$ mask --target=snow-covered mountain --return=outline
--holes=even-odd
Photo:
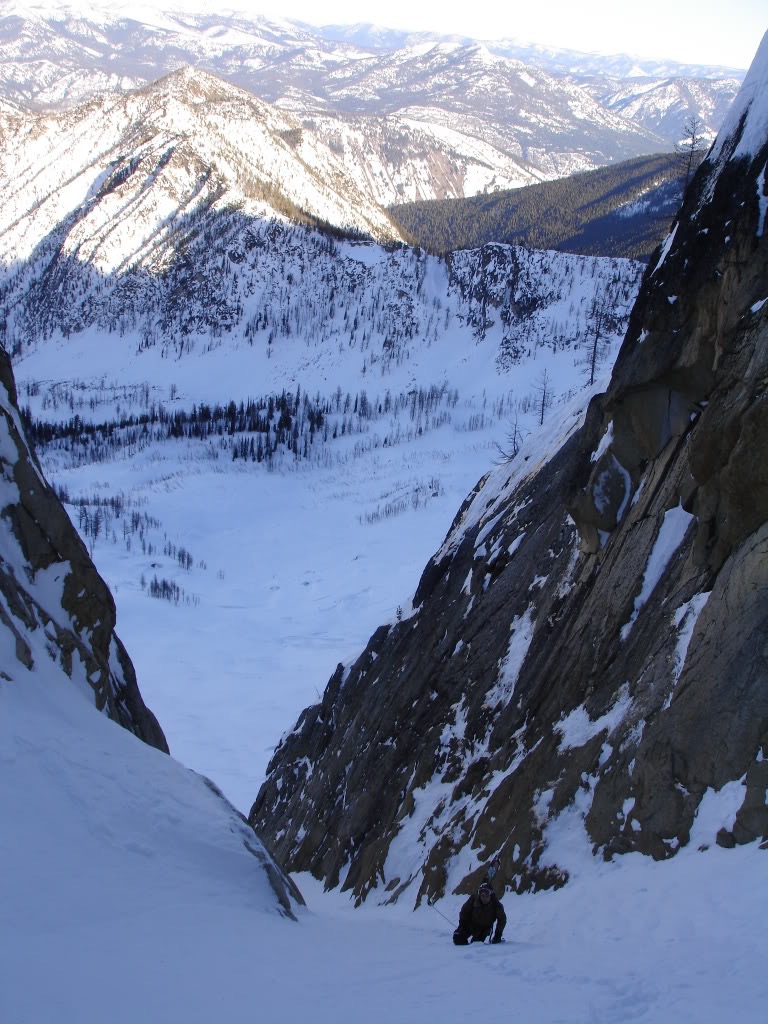
[[[649,96],[645,80],[630,88],[631,107],[622,83],[609,74],[595,81],[593,63],[580,76],[540,60],[532,63],[508,48],[434,36],[404,39],[379,33],[376,48],[340,39],[334,33],[291,23],[228,13],[197,15],[103,6],[31,5],[5,0],[0,5],[0,96],[26,109],[75,104],[95,95],[123,91],[154,80],[186,64],[207,70],[295,114],[304,133],[335,149],[360,187],[375,201],[387,204],[422,198],[443,198],[520,185],[671,147],[682,136],[682,123],[693,113],[713,132],[721,114],[718,97],[734,93],[739,80],[721,76],[687,81],[682,98],[660,99],[661,85]]]
[[[683,130],[694,116],[699,126],[700,141],[709,143],[713,140],[734,98],[734,89],[738,81],[732,78],[705,80],[682,76],[660,78],[629,78],[618,82],[599,78],[582,84],[595,98],[609,109],[659,134],[674,143],[683,141]]]
[[[643,59],[624,54],[606,55],[588,54],[506,39],[483,42],[485,49],[495,57],[508,59],[513,65],[539,70],[556,79],[562,79],[585,91],[607,109],[639,125],[665,140],[669,149],[681,140],[685,124],[694,116],[701,127],[703,139],[712,140],[745,75],[743,69],[677,63],[668,61]],[[325,26],[320,30],[325,39],[354,44],[365,49],[387,52],[430,48],[437,43],[459,52],[477,46],[478,42],[467,37],[395,31],[368,24],[351,26]]]
[[[616,79],[647,77],[653,79],[676,77],[715,79],[733,78],[743,80],[745,69],[697,64],[683,64],[669,60],[641,58],[630,54],[609,54],[587,53],[526,42],[512,38],[481,41],[493,52],[543,69],[557,75],[570,74],[577,76],[605,76]],[[358,23],[353,25],[324,25],[319,30],[324,38],[340,42],[348,42],[368,50],[399,50],[437,41],[467,46],[478,41],[460,34],[445,35],[434,32],[412,32],[390,29],[380,25],[368,23]]]
[[[401,246],[389,250],[371,242],[337,239],[307,228],[245,214],[242,210],[201,208],[169,220],[167,230],[151,232],[135,215],[129,223],[135,233],[115,237],[116,222],[106,214],[136,208],[130,175],[117,172],[96,197],[90,198],[37,243],[27,260],[11,266],[0,284],[5,343],[17,359],[24,380],[47,380],[53,372],[72,379],[66,362],[75,359],[76,379],[96,383],[114,372],[115,346],[119,349],[124,382],[181,385],[194,401],[255,398],[253,382],[225,369],[237,360],[257,374],[258,387],[321,386],[328,395],[337,388],[364,387],[381,392],[444,383],[449,390],[460,384],[474,395],[488,385],[507,391],[519,363],[537,359],[542,350],[570,365],[590,348],[600,318],[601,344],[617,340],[627,320],[642,268],[631,261],[537,252],[503,245],[456,253],[447,261]],[[210,379],[199,380],[201,361],[216,371],[219,393],[210,393]],[[145,172],[136,172],[140,188],[146,183]]]
[[[628,315],[639,268],[624,260],[599,260],[495,247],[441,261],[400,245],[397,230],[382,209],[358,190],[336,148],[319,143],[292,116],[202,71],[187,67],[135,92],[99,97],[57,115],[7,115],[5,125],[15,142],[0,155],[0,176],[4,197],[0,223],[2,338],[15,357],[50,359],[50,339],[73,351],[83,343],[89,351],[89,380],[110,372],[110,351],[93,345],[94,331],[118,336],[126,357],[135,365],[134,383],[153,378],[153,353],[180,359],[193,352],[219,364],[237,350],[265,370],[272,383],[300,375],[300,367],[322,357],[322,378],[333,388],[367,372],[404,388],[417,363],[435,362],[428,346],[462,332],[472,343],[487,338],[478,362],[505,370],[542,346],[569,352],[586,343],[598,296],[611,305],[609,334],[615,336]],[[425,387],[453,374],[435,370],[435,377],[415,381]],[[387,249],[364,241],[374,236],[388,243]],[[292,337],[303,339],[297,360]],[[235,397],[231,394],[203,395],[206,400]]]
[[[2,239],[0,256],[7,264],[27,258],[54,227],[64,226],[60,256],[70,256],[103,273],[131,266],[159,270],[180,248],[179,224],[192,225],[205,211],[238,208],[245,213],[291,216],[381,238],[399,238],[387,215],[358,189],[335,153],[305,137],[295,118],[199,70],[185,68],[136,92],[99,97],[62,114],[10,117],[6,135],[13,131],[14,145],[4,149],[0,163],[5,192],[0,231]]]

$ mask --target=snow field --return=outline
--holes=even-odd
[[[557,892],[504,898],[508,919],[504,945],[457,948],[450,941],[462,898],[453,896],[413,914],[404,907],[353,906],[343,893],[324,894],[311,877],[297,879],[309,903],[294,923],[278,915],[261,871],[243,843],[244,826],[196,776],[105,719],[49,665],[17,683],[0,682],[0,799],[14,828],[0,832],[2,956],[0,960],[0,1015],[15,1024],[121,1024],[234,1020],[247,1014],[294,1024],[304,1021],[387,1024],[394,1018],[410,1024],[439,1019],[455,1024],[502,1016],[529,1022],[601,1022],[761,1021],[768,990],[759,942],[768,910],[764,853],[753,846],[730,850],[689,848],[659,865],[634,854],[607,865],[591,859],[577,816],[564,821],[560,838],[570,851],[571,883]],[[727,808],[716,798],[709,802],[696,840],[710,839]]]
[[[278,460],[274,473],[261,464],[232,459],[227,439],[175,440],[109,452],[104,460],[76,466],[63,450],[41,449],[47,475],[71,497],[125,498],[127,517],[135,512],[159,524],[146,532],[151,551],[134,536],[127,551],[119,518],[90,545],[95,563],[116,597],[119,633],[134,662],[142,694],[163,725],[173,753],[189,766],[213,778],[240,810],[247,813],[262,781],[273,748],[307,705],[316,703],[338,663],[357,656],[376,627],[406,613],[424,566],[443,541],[458,508],[479,479],[500,461],[499,447],[508,448],[513,403],[527,397],[533,405],[517,419],[531,470],[562,437],[559,400],[575,391],[578,410],[571,415],[565,431],[577,426],[589,393],[580,390],[582,349],[533,345],[532,355],[501,375],[496,367],[504,326],[497,322],[478,340],[456,314],[457,298],[446,299],[445,268],[429,258],[423,264],[425,305],[438,295],[451,306],[451,319],[437,340],[412,339],[405,359],[392,364],[389,372],[361,374],[362,352],[326,344],[310,336],[280,340],[268,358],[265,344],[194,351],[180,359],[163,358],[157,346],[137,353],[137,339],[88,329],[67,339],[52,340],[24,355],[15,367],[20,400],[39,419],[60,423],[74,414],[97,424],[146,411],[147,402],[189,411],[193,404],[236,401],[287,391],[330,398],[338,388],[355,396],[364,388],[372,403],[434,385],[459,393],[455,405],[443,400],[438,412],[448,415],[435,427],[428,416],[412,422],[406,410],[396,422],[386,414],[373,419],[364,430],[318,444],[310,461]],[[569,310],[586,314],[594,281],[580,261],[554,256],[553,280],[568,278],[570,301],[555,299],[548,329],[568,322]],[[343,254],[380,274],[392,259],[375,246],[344,243]],[[536,384],[546,372],[552,401],[540,432]],[[147,591],[155,580],[179,587],[179,604],[149,598]],[[192,555],[186,571],[165,550],[168,543]],[[70,517],[80,526],[78,506],[69,504]],[[73,375],[73,368],[86,368],[89,376]],[[400,433],[397,445],[382,444]]]

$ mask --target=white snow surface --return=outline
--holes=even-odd
[[[766,217],[768,213],[768,195],[766,195],[766,172],[768,165],[764,165],[762,170],[756,181],[756,187],[758,202],[759,214],[758,227],[756,232],[757,238],[762,238],[763,234]]]
[[[646,566],[640,593],[635,599],[633,611],[629,621],[621,628],[621,640],[626,640],[642,608],[647,602],[674,554],[682,542],[690,524],[694,517],[680,506],[666,511],[663,521]]]
[[[510,628],[510,637],[506,656],[500,664],[499,678],[494,688],[487,694],[485,702],[491,708],[500,702],[508,703],[512,697],[533,636],[535,624],[532,617],[532,609],[530,606],[522,615],[513,619]]]
[[[730,108],[708,157],[714,164],[720,159],[724,148],[735,133],[742,118],[746,115],[746,119],[737,145],[730,155],[731,160],[753,155],[764,145],[768,131],[768,32],[765,33],[740,90]]]
[[[676,611],[674,620],[679,632],[675,653],[674,678],[678,680],[685,664],[687,653],[696,623],[708,600],[710,592],[696,594],[690,601],[686,602]]]
[[[761,1020],[768,990],[762,955],[768,917],[765,852],[752,845],[727,852],[711,845],[717,830],[732,819],[739,783],[706,797],[695,828],[698,844],[711,846],[706,853],[691,847],[661,865],[634,854],[605,865],[587,853],[578,815],[560,816],[558,840],[570,850],[571,881],[564,890],[504,899],[509,921],[504,945],[457,948],[450,943],[462,898],[452,896],[417,912],[368,905],[356,911],[343,893],[324,894],[309,876],[296,879],[309,902],[293,922],[277,914],[263,875],[243,841],[246,829],[196,776],[104,718],[52,669],[0,684],[0,804],[5,825],[0,834],[0,935],[0,1017],[11,1024],[168,1024],[197,1024],[242,1019],[351,1024],[363,1014],[370,1024],[440,1020],[456,1024],[497,1016],[513,1003],[516,1018],[530,1022],[648,1022]]]
[[[674,242],[675,236],[677,231],[678,225],[676,224],[666,238],[663,244],[662,250],[657,263],[651,275],[652,277],[661,268]]]
[[[632,703],[629,694],[629,688],[625,685],[619,693],[613,706],[603,715],[593,722],[583,704],[576,708],[555,725],[555,729],[561,736],[560,745],[561,749],[577,748],[586,744],[589,740],[605,731],[610,735],[627,715]]]

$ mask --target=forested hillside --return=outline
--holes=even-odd
[[[633,159],[596,170],[578,173],[561,179],[469,198],[409,203],[392,207],[390,211],[397,223],[426,250],[442,255],[458,249],[473,249],[492,241],[517,244],[538,249],[553,249],[580,254],[625,257],[646,261],[662,239],[679,205],[685,173],[685,158],[676,154],[656,155]]]

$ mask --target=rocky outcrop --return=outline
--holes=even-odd
[[[0,452],[2,508],[0,515],[0,631],[11,640],[0,670],[3,679],[17,681],[41,659],[49,659],[59,664],[66,674],[83,688],[91,690],[96,707],[149,744],[167,752],[167,742],[156,719],[143,702],[129,656],[115,632],[116,612],[113,597],[94,567],[87,550],[58,499],[45,480],[33,451],[28,446],[18,411],[16,392],[9,357],[0,349]]]
[[[506,886],[517,891],[563,884],[562,835],[586,838],[596,857],[634,851],[665,859],[689,841],[703,798],[735,792],[734,810],[715,838],[726,846],[768,837],[768,492],[764,454],[768,440],[768,194],[767,37],[721,135],[695,179],[671,234],[649,265],[609,389],[581,413],[574,407],[479,484],[460,511],[448,536],[423,573],[409,615],[377,632],[355,664],[337,669],[320,704],[306,710],[278,748],[249,817],[290,870],[310,870],[328,886],[341,885],[363,900],[373,889],[386,900],[431,898],[471,890],[488,858],[499,855]]]

